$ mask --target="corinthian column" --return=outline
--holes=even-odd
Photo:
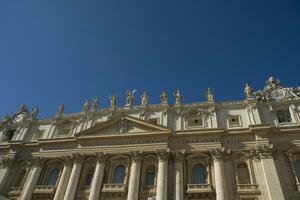
[[[59,181],[54,198],[52,199],[55,200],[59,200],[63,199],[64,193],[66,189],[68,181],[68,176],[69,178],[72,168],[72,162],[71,157],[67,156],[64,158],[65,162],[64,165]]]
[[[212,151],[211,152],[213,158],[214,174],[215,181],[216,195],[216,200],[227,200],[227,196],[226,183],[224,167],[224,156],[228,153],[225,149],[221,148],[223,149],[216,149]]]
[[[82,166],[82,160],[83,160],[81,155],[79,154],[74,154],[72,158],[73,160],[73,166],[70,177],[68,183],[64,198],[64,200],[74,200],[76,192],[79,179]]]
[[[24,185],[20,199],[21,200],[31,200],[32,194],[36,186],[42,170],[43,160],[42,158],[36,158],[33,160],[33,164],[28,177]]]
[[[3,193],[7,184],[7,182],[9,175],[11,171],[11,167],[12,161],[10,158],[5,158],[1,160],[0,167],[0,193]]]
[[[184,199],[183,182],[183,169],[184,153],[179,151],[176,151],[174,155],[175,163],[175,180],[174,189],[175,193],[174,200],[182,200]]]
[[[101,188],[102,186],[103,178],[105,169],[106,155],[102,153],[98,153],[96,154],[97,158],[97,161],[95,170],[94,175],[93,177],[90,191],[91,191],[89,196],[89,200],[99,200]]]
[[[167,168],[168,170],[168,165],[169,151],[167,150],[157,151],[158,159],[158,170],[157,181],[157,185],[156,200],[166,200],[167,198],[167,177],[168,173]]]
[[[129,182],[128,195],[127,200],[138,200],[139,183],[140,179],[140,173],[141,163],[142,153],[140,152],[134,151],[136,152],[131,152],[132,163],[131,166],[130,177]]]

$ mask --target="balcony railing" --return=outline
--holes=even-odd
[[[77,193],[81,193],[88,194],[90,193],[90,186],[81,186],[77,188],[79,189],[78,190]]]
[[[103,187],[102,192],[126,192],[126,188],[127,189],[125,185],[123,184],[116,184],[111,183],[107,184],[104,184]]]
[[[36,187],[34,191],[34,193],[39,194],[54,194],[56,190],[56,187],[51,185],[40,185],[36,186]]]
[[[23,187],[10,187],[10,189],[8,193],[10,195],[20,195],[22,191]]]
[[[212,188],[210,184],[187,184],[187,193],[209,193],[213,192]]]
[[[238,184],[236,185],[237,189],[237,193],[259,193],[259,186],[255,184]]]
[[[147,191],[151,191],[155,192],[156,190],[156,185],[145,185],[144,187],[143,185],[143,190]]]

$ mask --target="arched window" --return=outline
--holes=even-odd
[[[118,165],[115,169],[114,173],[113,182],[114,183],[118,183],[120,184],[124,182],[125,174],[125,167],[122,165]]]
[[[54,186],[55,186],[60,172],[61,171],[57,168],[56,168],[52,170],[49,176],[48,180],[47,185]]]
[[[25,177],[26,173],[26,169],[22,169],[17,176],[17,178],[16,178],[14,183],[14,187],[22,187]]]
[[[200,164],[198,164],[193,167],[193,184],[203,184],[207,182],[206,179],[207,179],[207,175],[206,170],[204,166]]]
[[[85,182],[85,186],[90,186],[91,185],[94,174],[94,168],[92,167],[90,167],[87,172]]]
[[[240,163],[237,165],[238,179],[238,183],[241,184],[249,184],[251,183],[250,176],[247,164],[245,163]]]
[[[155,167],[152,165],[148,167],[146,171],[146,178],[145,185],[149,186],[153,186],[155,183]]]
[[[298,161],[295,161],[295,165],[294,165],[297,178],[298,178],[298,181],[300,181],[300,160],[296,160]]]

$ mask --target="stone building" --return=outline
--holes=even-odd
[[[135,91],[127,91],[126,105],[118,107],[116,95],[110,96],[110,108],[98,109],[99,100],[95,99],[92,103],[86,102],[80,113],[64,114],[64,105],[59,106],[54,117],[47,119],[37,119],[39,110],[36,106],[31,112],[23,104],[14,115],[4,117],[0,126],[0,191],[2,199],[41,200],[53,199],[58,200],[183,200],[209,199],[226,200],[300,200],[300,95],[299,88],[288,88],[281,85],[280,81],[272,77],[267,80],[264,88],[255,92],[247,83],[244,89],[245,99],[240,101],[222,102],[215,102],[213,90],[209,89],[206,94],[207,102],[184,104],[182,94],[178,91],[174,92],[175,105],[168,104],[168,95],[165,91],[160,95],[161,103],[156,105],[149,105],[149,96],[144,91],[141,96],[139,105],[134,105]]]

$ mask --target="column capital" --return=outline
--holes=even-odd
[[[68,156],[63,156],[62,158],[64,162],[64,165],[71,166],[73,163],[72,157],[67,155]]]
[[[98,162],[103,163],[107,161],[108,157],[108,154],[105,152],[97,152],[95,153],[97,161]]]
[[[45,159],[43,158],[45,157],[34,157],[32,161],[31,159],[31,162],[32,166],[37,167],[41,167],[43,164]]]
[[[182,151],[172,151],[172,154],[175,160],[176,161],[180,161],[184,160],[185,156],[185,151],[184,150]]]
[[[129,153],[132,160],[133,161],[140,161],[141,160],[143,156],[143,152],[141,151],[130,151]]]
[[[257,146],[254,148],[250,150],[250,155],[255,159],[261,159],[272,158],[276,157],[277,153],[277,150],[272,146],[274,145],[265,145],[263,146]]]
[[[13,164],[13,159],[9,158],[3,158],[0,162],[0,168],[7,168]]]
[[[160,150],[157,150],[156,153],[157,155],[159,160],[163,161],[167,161],[169,157],[170,151],[169,149],[164,149]]]
[[[83,156],[82,155],[78,153],[74,153],[73,155],[72,153],[72,161],[75,163],[81,163],[83,160]]]
[[[211,157],[212,155],[213,160],[224,160],[230,153],[230,149],[227,149],[223,147],[221,148],[211,149],[210,151]]]

